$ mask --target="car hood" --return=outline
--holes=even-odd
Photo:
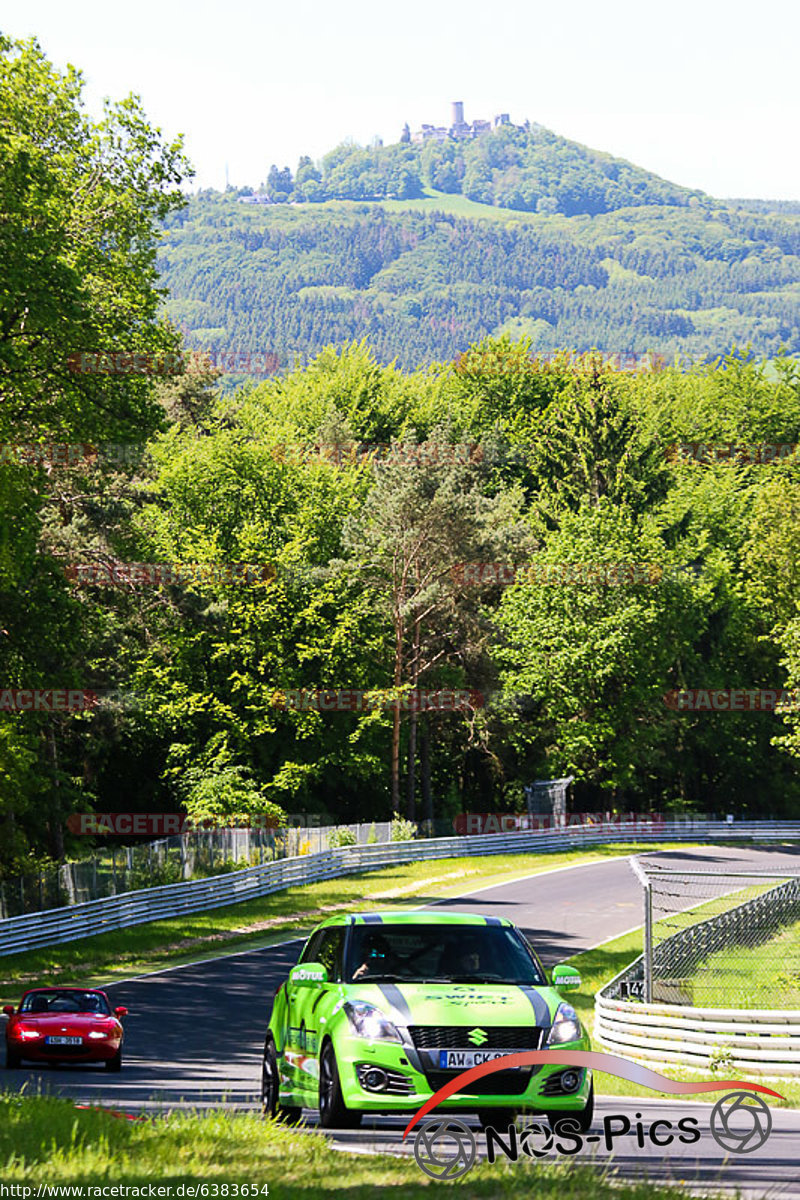
[[[356,988],[349,989],[349,998],[363,1000],[381,1009],[396,1023],[402,1025],[483,1025],[496,1026],[535,1025],[543,1027],[551,1024],[561,998],[551,987],[501,984],[377,983]]]
[[[93,1029],[100,1029],[110,1032],[119,1027],[117,1019],[113,1017],[95,1014],[57,1013],[37,1014],[21,1013],[16,1015],[15,1020],[20,1024],[41,1030],[47,1034],[55,1034],[64,1032],[80,1034]]]

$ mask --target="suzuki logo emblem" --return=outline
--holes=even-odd
[[[478,1046],[484,1045],[488,1041],[488,1036],[486,1032],[479,1028],[475,1028],[468,1035],[468,1039],[473,1045]]]

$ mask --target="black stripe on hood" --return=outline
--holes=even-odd
[[[549,1007],[547,1003],[535,987],[527,985],[517,985],[519,989],[526,997],[532,1006],[535,1016],[535,1024],[544,1029],[549,1029],[552,1023]]]
[[[406,1026],[412,1021],[412,1015],[411,1010],[406,1000],[401,991],[395,984],[387,983],[378,983],[377,986],[384,997],[400,1017],[403,1025]]]

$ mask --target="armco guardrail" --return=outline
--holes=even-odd
[[[668,1063],[706,1071],[724,1056],[725,1065],[739,1070],[782,1076],[800,1076],[800,1010],[755,1010],[716,1008],[694,1008],[670,1004],[648,1004],[605,998],[603,989],[595,999],[595,1038],[606,1050],[656,1066]]]
[[[684,821],[649,825],[611,823],[570,827],[563,831],[526,831],[346,847],[268,863],[219,876],[156,887],[0,921],[0,955],[62,943],[168,917],[234,904],[290,887],[409,861],[466,856],[528,852],[545,853],[600,843],[723,839],[766,840],[800,839],[800,822],[763,822],[737,823]]]

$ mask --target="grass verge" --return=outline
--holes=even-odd
[[[699,963],[694,974],[682,983],[690,995],[692,1004],[700,1007],[720,1003],[733,1007],[800,1009],[800,921],[783,928],[777,935],[762,944],[754,947],[738,946],[716,952]]]
[[[38,1184],[85,1186],[125,1184],[130,1186],[171,1185],[173,1198],[178,1184],[196,1181],[208,1185],[207,1196],[233,1194],[232,1184],[255,1186],[257,1194],[285,1200],[318,1200],[347,1193],[348,1200],[376,1200],[402,1193],[402,1200],[428,1198],[436,1184],[427,1178],[413,1160],[388,1155],[350,1154],[346,1160],[321,1137],[266,1123],[248,1115],[213,1112],[201,1115],[171,1113],[168,1118],[133,1122],[118,1119],[103,1111],[79,1111],[67,1100],[0,1095],[0,1169],[5,1183],[25,1184],[34,1190]],[[457,1182],[459,1200],[490,1200],[536,1194],[537,1200],[683,1200],[687,1194],[680,1187],[657,1187],[645,1181],[625,1185],[605,1171],[567,1162],[549,1164],[521,1157],[521,1161],[478,1165]]]
[[[486,884],[500,884],[560,867],[660,849],[689,848],[681,845],[610,845],[547,855],[523,854],[456,858],[410,863],[289,889],[249,901],[203,912],[147,923],[62,944],[0,958],[0,1003],[16,1002],[24,987],[73,982],[95,986],[170,966],[176,966],[248,948],[255,948],[306,933],[330,912],[411,905],[416,907],[443,897],[462,894]]]

